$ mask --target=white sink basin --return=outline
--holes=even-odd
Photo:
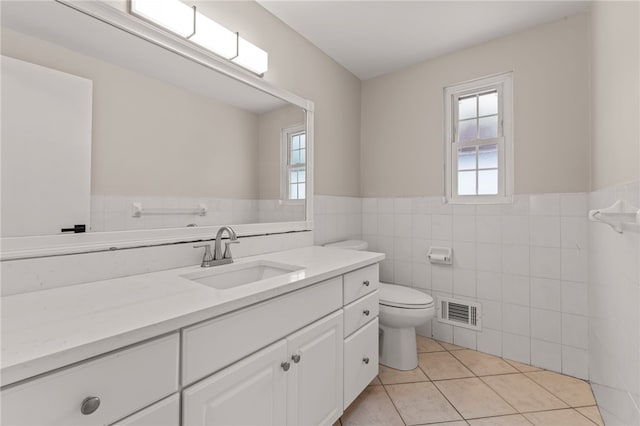
[[[259,260],[245,263],[237,263],[207,268],[200,271],[184,275],[182,277],[210,287],[222,290],[227,289],[234,288],[283,275],[303,269],[299,266]]]

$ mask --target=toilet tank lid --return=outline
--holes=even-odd
[[[332,243],[326,244],[324,245],[325,247],[338,248],[356,250],[366,250],[368,247],[368,242],[361,240],[343,240],[345,241],[340,241]]]

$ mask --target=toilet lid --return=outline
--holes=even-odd
[[[380,283],[380,304],[393,307],[397,307],[411,309],[418,309],[427,308],[433,306],[433,298],[427,294],[417,290],[403,286],[390,284]]]
[[[362,240],[344,240],[346,241],[341,241],[333,243],[323,245],[326,247],[346,249],[355,250],[366,250],[368,246],[367,242]]]

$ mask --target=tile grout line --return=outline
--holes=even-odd
[[[407,426],[407,423],[404,418],[400,412],[393,399],[390,395],[386,387],[386,385],[382,384],[383,389],[385,392],[396,412],[405,426]]]

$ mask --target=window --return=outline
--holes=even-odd
[[[445,148],[446,156],[445,175],[446,197],[449,202],[458,203],[502,203],[510,201],[513,190],[513,148],[512,125],[512,74],[509,73],[452,86],[445,88]]]
[[[283,129],[282,136],[282,140],[283,144],[282,148],[283,158],[282,192],[284,200],[304,200],[306,196],[306,134],[304,125],[298,125]]]

